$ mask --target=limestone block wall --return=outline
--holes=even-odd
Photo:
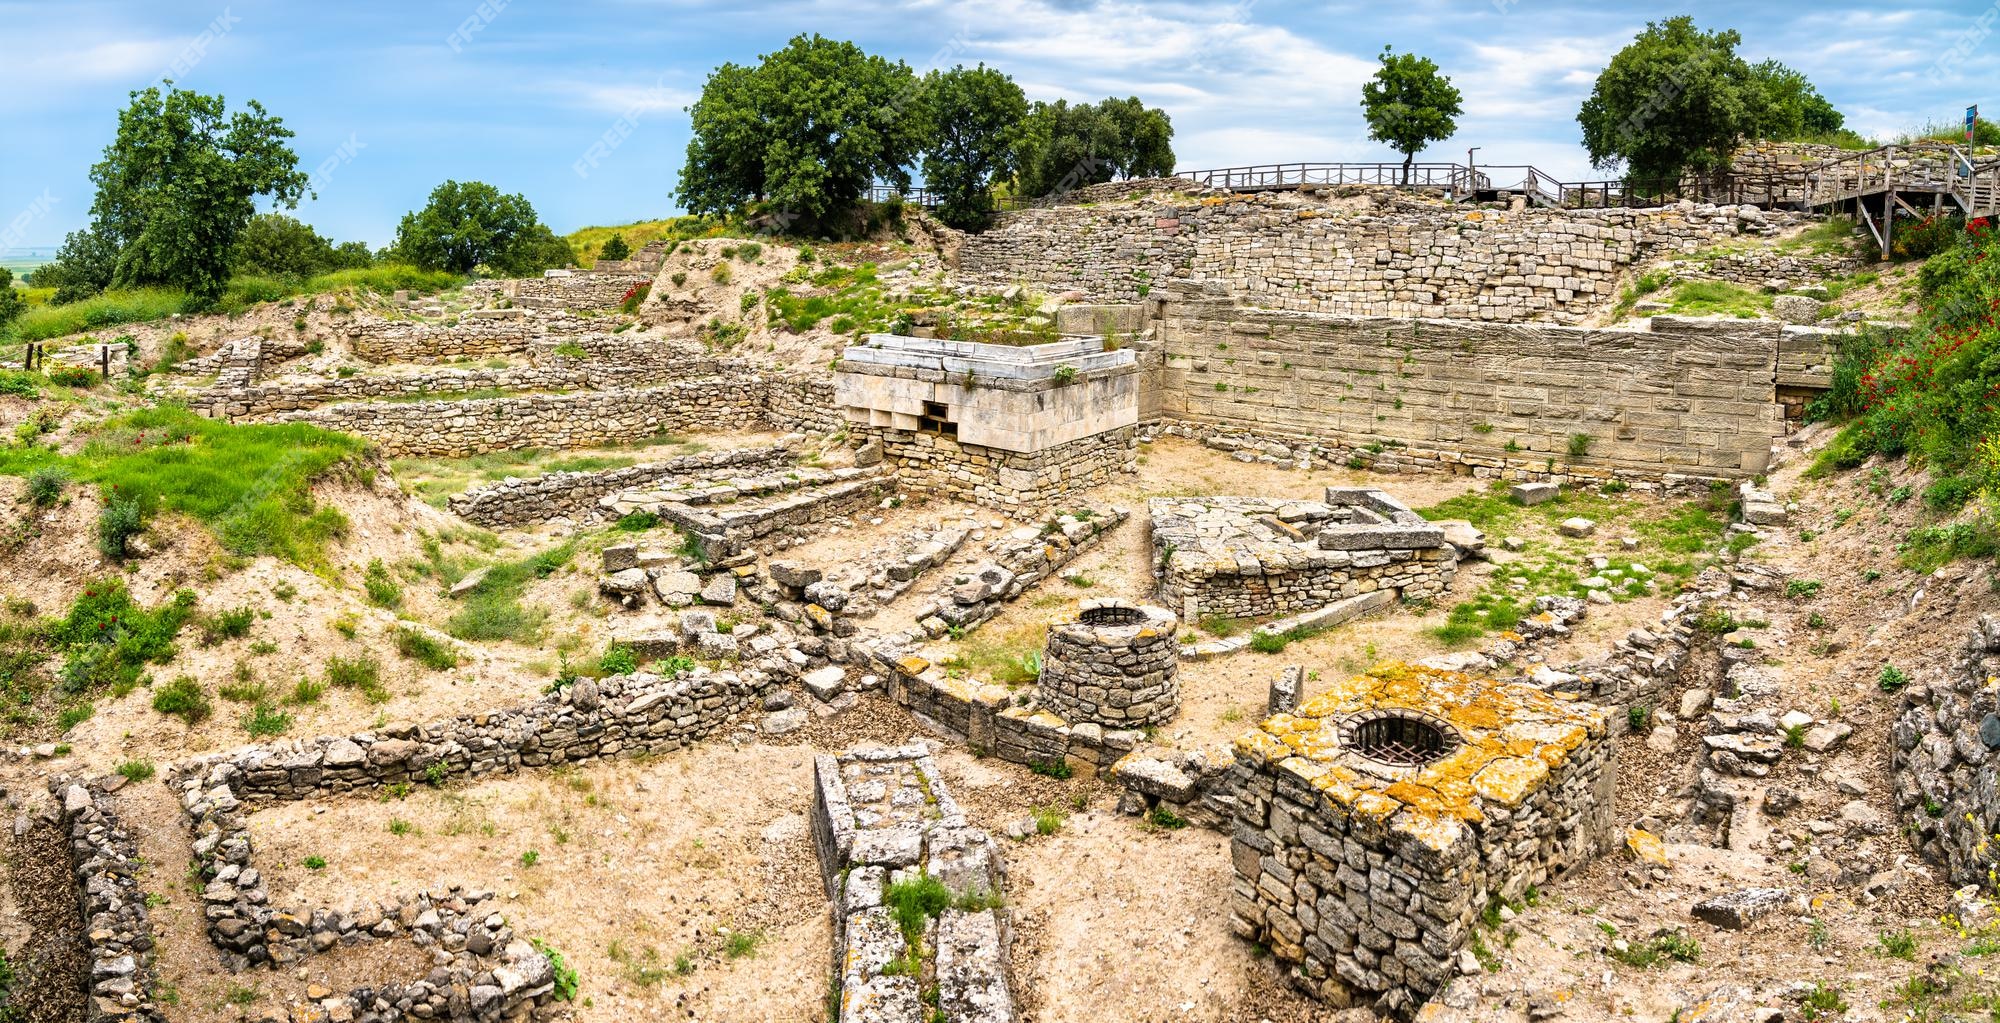
[[[1167,302],[1161,330],[1161,418],[1263,436],[1395,449],[1397,458],[1457,467],[1454,471],[1570,472],[1585,477],[1623,474],[1733,478],[1762,472],[1783,422],[1774,395],[1781,327],[1776,322],[1653,318],[1648,329],[1605,329],[1279,312],[1241,308],[1221,302]]]
[[[1168,182],[1148,194],[1095,206],[1059,206],[1003,214],[990,231],[968,236],[959,254],[961,271],[995,280],[1026,283],[1051,292],[1080,291],[1091,301],[1136,302],[1171,282],[1209,284],[1222,296],[1265,308],[1362,316],[1436,316],[1495,321],[1579,321],[1614,301],[1623,273],[1658,256],[1710,244],[1743,230],[1737,207],[1684,203],[1653,209],[1507,211],[1466,207],[1390,189],[1331,189],[1332,199],[1292,192],[1255,195],[1195,194],[1188,182]],[[1757,225],[1785,221],[1789,214],[1758,215]]]
[[[352,351],[359,358],[377,362],[426,362],[523,352],[535,338],[548,334],[581,335],[604,329],[602,321],[559,313],[538,313],[525,310],[479,310],[448,324],[412,320],[356,319],[345,331]]]
[[[1429,525],[1384,493],[1368,489],[1328,488],[1326,501],[1316,502],[1237,497],[1152,499],[1149,506],[1162,602],[1189,621],[1205,617],[1260,618],[1311,610],[1375,591],[1390,591],[1402,600],[1423,600],[1441,596],[1455,573],[1457,558],[1438,527]]]
[[[1356,998],[1382,1012],[1407,1019],[1457,972],[1455,960],[1490,898],[1512,898],[1587,860],[1609,839],[1614,775],[1605,709],[1558,700],[1529,687],[1429,669],[1395,666],[1335,684],[1293,713],[1276,715],[1235,743],[1232,925],[1240,936],[1267,946],[1303,989],[1341,1005]],[[1368,725],[1378,714],[1428,722],[1448,738],[1443,746],[1412,766],[1371,755]]]
[[[1898,804],[1906,828],[1923,856],[1946,867],[1954,884],[1988,884],[1988,872],[2000,857],[1991,837],[2000,831],[2000,705],[1993,679],[2000,678],[2000,618],[1986,614],[1976,622],[1955,658],[1934,682],[1924,677],[1903,691],[1904,710],[1892,729],[1892,761]]]
[[[946,433],[867,429],[883,444],[884,458],[909,485],[961,500],[998,508],[1049,507],[1091,488],[1111,482],[1118,474],[1137,471],[1136,429],[1127,426],[1027,453],[970,445]]]
[[[539,447],[564,449],[629,443],[660,433],[691,430],[802,429],[824,428],[827,418],[799,411],[804,396],[813,393],[812,384],[753,374],[682,380],[650,388],[451,401],[347,403],[277,414],[276,421],[298,421],[368,437],[391,456],[454,457],[489,451]],[[775,412],[769,397],[774,393],[784,396]]]
[[[503,526],[587,514],[607,495],[666,481],[706,478],[720,472],[735,474],[767,467],[784,459],[789,452],[783,445],[698,454],[615,469],[584,472],[558,472],[527,479],[512,479],[452,496],[447,503],[452,512],[472,523],[488,526]]]

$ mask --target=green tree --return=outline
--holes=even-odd
[[[1409,184],[1414,156],[1431,143],[1449,139],[1456,131],[1456,118],[1462,111],[1462,96],[1431,59],[1413,54],[1396,54],[1385,45],[1375,76],[1363,85],[1361,103],[1371,139],[1382,142],[1404,155],[1403,182]]]
[[[1174,172],[1175,158],[1171,147],[1172,129],[1170,117],[1160,108],[1147,108],[1136,96],[1123,99],[1108,98],[1099,104],[1099,112],[1108,122],[1116,138],[1112,159],[1117,176],[1126,179],[1170,176]]]
[[[392,250],[397,257],[425,269],[441,269],[466,274],[483,265],[501,274],[532,273],[553,266],[566,265],[572,258],[566,245],[539,223],[533,206],[520,194],[504,194],[492,185],[475,181],[462,183],[449,179],[432,191],[424,209],[404,215]],[[547,262],[560,256],[561,262]]]
[[[21,313],[25,307],[25,300],[18,289],[13,286],[13,276],[10,270],[0,267],[0,327],[2,327]]]
[[[925,128],[917,79],[906,64],[867,54],[852,43],[815,36],[795,36],[785,49],[764,56],[754,69],[725,63],[710,76],[699,99],[690,109],[693,133],[676,198],[692,213],[724,214],[760,200],[815,223],[854,205],[876,179],[904,189]]]
[[[86,299],[103,291],[112,285],[120,249],[118,243],[106,232],[94,227],[68,233],[52,262],[37,269],[34,275],[35,286],[55,288],[54,303],[65,304]]]
[[[255,215],[259,197],[290,209],[307,193],[307,177],[286,141],[294,134],[253,99],[245,110],[227,115],[223,98],[170,87],[164,91],[156,86],[131,93],[132,103],[120,114],[117,134],[89,175],[98,189],[91,209],[96,244],[116,246],[109,286],[163,285],[185,289],[199,305],[219,297],[227,281],[231,254],[237,238]],[[79,282],[96,278],[94,268],[69,278]]]
[[[308,277],[332,268],[335,262],[333,245],[309,226],[292,217],[277,213],[266,213],[253,218],[238,237],[232,263],[237,273],[270,275],[285,277]]]
[[[575,252],[567,241],[557,236],[544,224],[536,223],[528,232],[497,258],[492,268],[506,276],[521,277],[537,275],[548,269],[572,266],[576,261]]]
[[[1775,60],[1767,60],[1752,67],[1752,75],[1762,92],[1764,100],[1763,119],[1754,132],[1757,137],[1781,140],[1824,137],[1839,132],[1844,124],[1844,117],[1803,74]]]
[[[923,155],[922,168],[926,186],[940,201],[938,216],[945,224],[966,230],[985,226],[992,214],[992,186],[996,179],[1011,175],[1017,136],[1028,113],[1024,92],[1008,75],[981,65],[971,70],[958,66],[948,71],[932,71],[925,79],[924,92],[928,121],[933,127],[931,146]]]
[[[628,259],[631,251],[621,234],[614,234],[601,245],[597,258],[601,260],[607,260],[620,261]]]
[[[1171,147],[1172,121],[1159,108],[1146,108],[1136,96],[1124,99],[1110,98],[1095,104],[1070,104],[1064,100],[1035,103],[1020,133],[1015,161],[1017,191],[1023,195],[1044,196],[1117,179],[1171,175],[1175,161]]]
[[[333,248],[329,270],[359,269],[370,267],[376,263],[375,256],[365,242],[351,241],[341,243]]]
[[[1628,181],[1660,183],[1676,182],[1685,172],[1713,173],[1727,168],[1739,144],[1765,123],[1768,100],[1748,64],[1734,52],[1741,36],[1733,30],[1703,32],[1685,15],[1651,24],[1608,63],[1578,115],[1587,152],[1594,165],[1607,171],[1624,165]]]

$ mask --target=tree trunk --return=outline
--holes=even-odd
[[[1412,171],[1412,166],[1414,158],[1414,152],[1406,153],[1403,168],[1402,183],[1404,187],[1410,186]]]

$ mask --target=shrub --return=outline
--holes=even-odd
[[[321,699],[327,687],[327,683],[304,678],[299,678],[286,701],[293,705],[308,705],[316,703]]]
[[[155,765],[151,761],[143,760],[128,760],[119,764],[116,769],[116,773],[135,783],[141,783],[151,779],[156,773]]]
[[[550,961],[553,972],[553,997],[559,1001],[574,1001],[579,987],[579,975],[560,952],[539,938],[530,939],[533,947]]]
[[[728,263],[718,263],[711,272],[710,277],[716,284],[727,285],[732,281],[732,272]]]
[[[66,653],[61,678],[65,693],[80,694],[108,687],[121,694],[137,685],[144,664],[169,662],[177,654],[173,640],[193,613],[196,599],[192,591],[178,590],[172,599],[148,612],[132,599],[122,580],[113,578],[88,584],[64,616],[45,627],[46,640]]]
[[[283,734],[291,728],[293,721],[291,714],[279,710],[270,704],[260,704],[241,719],[242,728],[252,737],[267,737]]]
[[[46,373],[52,383],[63,386],[75,388],[88,388],[98,381],[98,372],[84,366],[57,366]]]
[[[57,466],[46,466],[30,472],[26,482],[26,495],[33,505],[45,507],[54,504],[60,498],[70,479],[66,470]]]
[[[213,708],[211,701],[198,683],[191,676],[183,675],[177,677],[169,684],[155,691],[152,703],[153,709],[161,713],[180,718],[190,726],[201,723],[211,716]]]
[[[56,724],[58,732],[66,732],[94,715],[94,706],[88,702],[83,702],[66,708],[59,713]]]
[[[388,570],[380,559],[373,559],[365,569],[363,583],[367,598],[371,604],[392,610],[400,607],[403,601],[402,589],[390,575]]]
[[[1574,433],[1568,438],[1567,447],[1568,454],[1572,457],[1582,457],[1587,455],[1593,442],[1593,438],[1589,435],[1584,433]]]
[[[1911,680],[1907,673],[1892,664],[1888,664],[1883,666],[1878,676],[1878,687],[1885,692],[1895,692],[1907,686]]]
[[[135,497],[120,496],[114,491],[100,510],[96,528],[98,549],[108,560],[122,561],[128,556],[130,539],[144,529],[145,514],[141,502]]]
[[[621,645],[611,647],[600,659],[598,668],[603,675],[630,675],[638,670],[638,662],[631,648]]]
[[[380,683],[380,663],[374,656],[365,654],[354,658],[335,656],[328,658],[323,675],[327,683],[339,688],[360,690],[375,702],[382,702],[388,698]]]
[[[320,856],[316,855],[307,855],[301,862],[307,869],[316,871],[324,869],[327,865],[327,860]]]
[[[201,624],[201,641],[204,646],[211,646],[226,640],[241,638],[247,634],[256,618],[256,610],[250,607],[244,606],[232,609],[227,609],[203,618]]]
[[[1977,494],[1979,487],[1977,480],[1963,476],[1949,476],[1936,480],[1923,491],[1923,501],[1931,510],[1943,514],[1955,512]]]
[[[400,655],[414,660],[435,671],[448,670],[457,666],[459,660],[456,651],[447,643],[409,626],[399,626],[395,633],[396,647]]]

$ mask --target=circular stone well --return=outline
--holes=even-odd
[[[1164,723],[1178,712],[1178,618],[1166,609],[1113,599],[1095,599],[1082,602],[1074,612],[1051,623],[1038,686],[1041,701],[1053,712],[1073,722],[1092,722],[1117,729]]]
[[[1449,724],[1429,714],[1410,710],[1376,710],[1357,715],[1343,724],[1339,732],[1341,744],[1367,760],[1393,767],[1420,767],[1444,758],[1454,751],[1460,743],[1458,735]]]

